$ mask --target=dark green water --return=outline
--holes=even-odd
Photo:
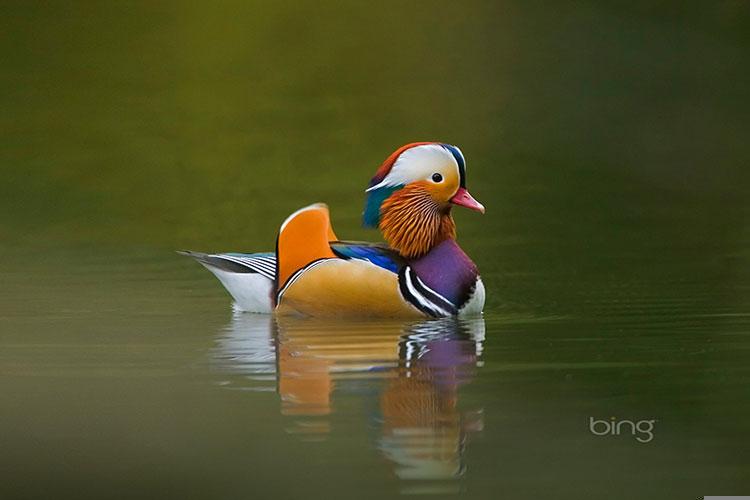
[[[750,10],[744,2],[722,1],[695,5],[667,2],[580,2],[566,6],[537,2],[388,3],[375,6],[332,2],[279,5],[261,3],[2,4],[0,15],[0,498],[386,498],[400,494],[464,495],[469,498],[696,498],[708,494],[738,495],[750,493],[750,134]],[[460,242],[480,267],[489,295],[484,319],[476,321],[323,323],[234,314],[228,297],[213,276],[172,250],[246,251],[271,249],[279,223],[294,209],[317,200],[329,203],[337,234],[348,239],[376,239],[359,225],[364,185],[386,155],[405,142],[427,139],[457,143],[468,158],[468,187],[487,207],[487,215],[456,212]],[[641,444],[644,433],[596,436],[588,429],[591,419],[653,421],[653,439]]]

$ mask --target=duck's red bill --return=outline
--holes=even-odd
[[[450,202],[456,205],[461,206],[477,211],[481,213],[485,213],[485,207],[479,202],[470,194],[466,188],[460,187],[456,193],[450,200]]]

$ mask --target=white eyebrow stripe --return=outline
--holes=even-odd
[[[460,166],[452,153],[441,144],[433,143],[413,147],[401,153],[394,163],[389,172],[379,183],[366,189],[365,192],[369,192],[379,188],[405,185],[417,180],[428,177],[432,172],[436,164],[444,164],[448,161],[455,166],[456,170],[460,175]]]
[[[387,176],[386,179],[385,179],[376,185],[373,186],[366,189],[365,191],[366,193],[380,188],[382,187],[386,187],[387,186],[386,182]]]

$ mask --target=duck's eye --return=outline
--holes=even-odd
[[[443,178],[443,176],[439,173],[434,173],[432,176],[432,178],[433,182],[437,183],[442,182]]]

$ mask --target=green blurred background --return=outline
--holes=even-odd
[[[12,494],[48,487],[64,496],[87,485],[101,496],[109,483],[144,494],[223,496],[254,487],[270,495],[285,479],[283,459],[268,461],[267,448],[299,465],[300,485],[285,484],[279,493],[383,497],[397,490],[373,461],[377,451],[338,434],[323,451],[304,449],[285,437],[274,400],[218,395],[205,359],[230,322],[227,297],[210,275],[172,250],[251,251],[272,249],[278,224],[293,210],[315,201],[328,202],[338,236],[349,239],[378,238],[359,224],[365,185],[385,156],[405,142],[434,139],[459,145],[467,157],[469,190],[488,207],[485,217],[456,210],[460,243],[478,264],[488,288],[484,366],[464,397],[487,413],[482,440],[469,449],[464,488],[486,498],[500,491],[517,498],[552,490],[575,499],[583,483],[599,495],[612,489],[645,498],[749,492],[747,439],[750,410],[748,341],[750,296],[750,3],[734,0],[711,2],[340,2],[3,2],[0,6],[0,364],[5,415],[4,456]],[[584,419],[616,412],[665,421],[656,443],[645,449],[591,442]],[[366,420],[343,395],[337,413],[346,433],[366,441]]]
[[[247,247],[271,243],[278,223],[294,208],[318,199],[328,201],[341,234],[367,235],[358,231],[362,189],[381,161],[396,147],[412,140],[442,140],[460,145],[469,160],[469,184],[490,208],[484,221],[461,217],[465,233],[488,225],[506,238],[544,237],[550,230],[570,232],[571,239],[622,237],[638,217],[663,221],[683,209],[702,213],[689,225],[670,228],[682,241],[696,243],[709,231],[714,245],[740,237],[745,209],[735,204],[745,196],[750,143],[747,139],[749,7],[745,2],[727,1],[690,6],[679,2],[467,2],[384,3],[375,8],[352,2],[233,3],[163,2],[3,3],[2,126],[0,217],[3,241],[80,241],[123,245]],[[614,212],[621,218],[617,232],[598,225],[602,212]],[[572,221],[567,214],[580,208],[586,221]],[[542,224],[520,224],[525,217],[540,217]]]

